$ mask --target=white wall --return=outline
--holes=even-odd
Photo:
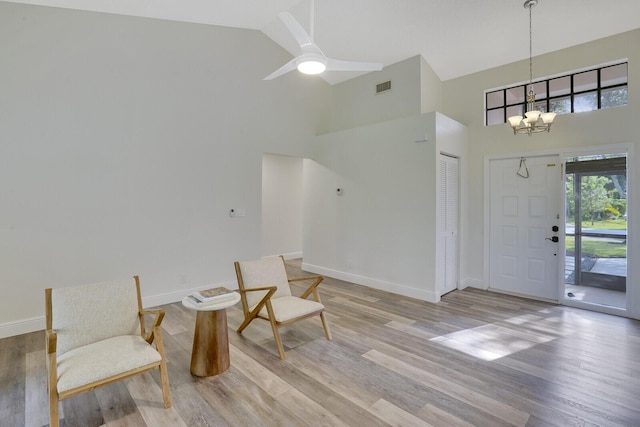
[[[442,111],[443,99],[443,84],[430,66],[422,56],[418,56],[419,60],[420,78],[420,93],[421,113],[427,113],[437,111]]]
[[[436,112],[368,125],[319,136],[315,141],[313,159],[305,169],[304,269],[314,272],[430,301],[438,301],[435,284],[436,218],[436,183],[437,171]],[[428,141],[416,142],[416,133],[432,135]],[[442,146],[451,151],[459,151],[443,137]],[[335,194],[338,187],[344,191],[342,195]]]
[[[305,79],[294,72],[270,82],[261,79],[291,57],[259,31],[235,29],[0,2],[0,214],[0,337],[44,327],[43,289],[140,275],[145,305],[176,301],[194,288],[222,283],[235,286],[233,260],[261,257],[261,165],[264,152],[306,157],[327,103],[327,84],[320,79]],[[227,214],[231,208],[246,208],[246,217],[233,219]]]
[[[282,255],[287,259],[298,258],[302,257],[303,237],[302,231],[303,209],[303,159],[294,157],[269,154],[263,154],[262,168],[262,257]]]
[[[305,164],[304,269],[430,301],[440,300],[435,286],[436,216],[437,155],[442,151],[461,157],[461,175],[466,164],[466,138],[464,126],[434,111],[442,106],[442,83],[422,57],[417,56],[384,68],[381,72],[368,74],[330,87],[330,117],[327,125],[316,140],[313,161]],[[375,95],[375,84],[391,79],[391,91]],[[344,187],[343,196],[335,196],[336,187]],[[461,226],[466,226],[462,215]],[[436,120],[441,126],[436,130]]]
[[[636,125],[640,112],[640,56],[640,29],[533,58],[534,78],[566,73],[576,70],[627,58],[629,65],[629,106],[589,112],[558,116],[551,132],[530,137],[513,135],[508,125],[483,126],[484,90],[528,80],[528,61],[523,61],[452,80],[444,82],[444,113],[467,125],[469,129],[469,149],[468,178],[469,188],[466,211],[469,212],[466,255],[468,261],[462,277],[466,284],[481,287],[486,286],[487,270],[484,259],[485,245],[484,224],[485,191],[484,184],[484,159],[490,156],[507,155],[520,156],[529,153],[551,152],[558,153],[580,147],[585,149],[622,144],[629,145],[633,152],[629,155],[630,169],[630,185],[637,181],[632,178],[640,167],[640,160],[637,154],[640,143],[640,128]],[[640,318],[640,240],[635,237],[640,231],[635,210],[639,209],[640,186],[634,186],[629,193],[631,207],[629,225],[627,298],[632,301],[630,315]]]
[[[400,62],[387,66],[381,71],[366,74],[330,87],[330,107],[327,122],[323,121],[319,134],[341,130],[378,122],[419,114],[426,111],[421,110],[423,92],[429,92],[428,88],[421,89],[421,56],[416,56]],[[391,90],[376,94],[376,84],[391,80]]]

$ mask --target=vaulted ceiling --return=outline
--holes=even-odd
[[[315,41],[328,57],[354,61],[378,62],[389,65],[416,55],[422,55],[441,80],[447,80],[527,58],[529,54],[529,31],[528,10],[523,7],[524,0],[315,0],[313,33]],[[289,10],[307,31],[311,32],[311,0],[17,0],[12,2],[224,26],[260,30],[293,55],[298,54],[296,44],[277,17],[278,12]],[[631,30],[640,27],[640,0],[539,0],[538,6],[533,9],[533,52],[534,56]],[[328,72],[321,75],[328,83],[335,84],[361,74],[348,72]]]

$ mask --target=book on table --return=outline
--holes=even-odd
[[[206,304],[211,304],[224,301],[230,299],[234,298],[234,292],[230,290],[225,287],[218,287],[210,289],[195,292],[191,295],[196,302],[201,305]]]

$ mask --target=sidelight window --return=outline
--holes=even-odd
[[[565,188],[566,192],[565,215],[566,219],[565,234],[565,299],[621,308],[626,307],[627,245],[627,160],[626,153],[618,154],[573,157],[566,159]]]

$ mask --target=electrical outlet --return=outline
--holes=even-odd
[[[244,217],[245,217],[245,208],[231,208],[229,212],[229,217],[233,218]]]

